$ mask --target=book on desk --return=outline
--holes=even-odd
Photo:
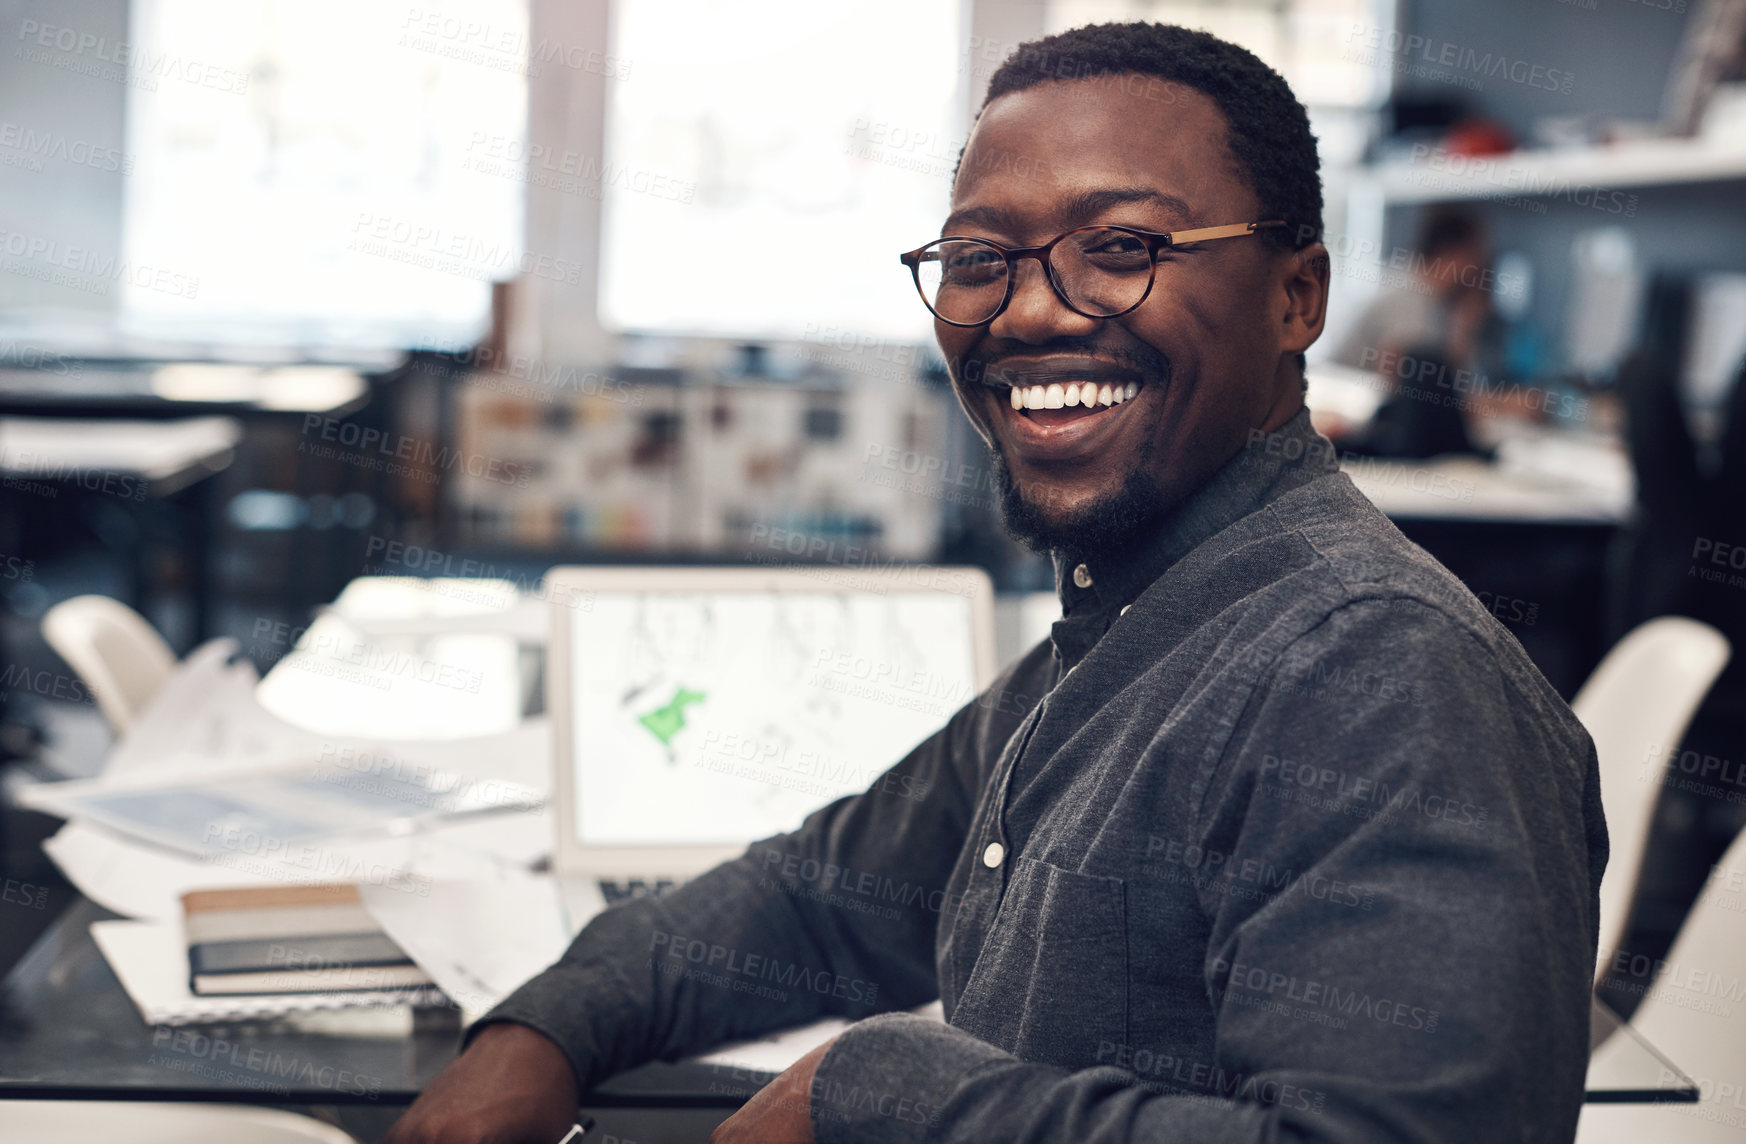
[[[432,979],[385,933],[365,908],[356,887],[348,884],[313,884],[190,891],[182,896],[191,992],[198,996],[337,992],[420,988],[432,985]]]
[[[353,885],[288,885],[188,892],[184,920],[118,920],[93,922],[89,932],[143,1019],[152,1026],[259,1020],[319,1011],[407,1006],[451,1006],[454,1002],[369,918]]]

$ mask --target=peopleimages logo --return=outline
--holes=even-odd
[[[0,263],[1,270],[107,297],[109,285],[118,284],[191,300],[197,297],[200,280],[195,276],[128,260],[90,248],[70,245],[38,234],[0,230],[0,254],[20,261]]]
[[[16,58],[102,79],[127,83],[148,91],[156,91],[158,79],[176,80],[228,94],[246,94],[250,77],[246,71],[223,67],[166,50],[156,52],[132,46],[128,42],[26,18],[20,22],[17,39],[23,45],[13,51]]]
[[[1325,1093],[1240,1072],[1231,1072],[1219,1065],[1176,1056],[1165,1052],[1108,1041],[1100,1041],[1095,1058],[1098,1063],[1113,1066],[1153,1081],[1164,1080],[1181,1087],[1188,1087],[1206,1093],[1267,1105],[1277,1105],[1302,1111],[1320,1110],[1325,1104]]]
[[[574,150],[563,150],[505,135],[475,131],[470,138],[461,165],[462,169],[573,193],[580,192],[597,199],[604,188],[613,187],[687,204],[695,200],[696,181],[685,180],[663,173],[606,162],[603,158]]]
[[[1339,983],[1319,981],[1261,966],[1217,957],[1210,968],[1213,976],[1226,975],[1222,992],[1240,1004],[1256,1005],[1256,999],[1292,1003],[1304,1007],[1302,1012],[1320,1016],[1337,1012],[1345,1018],[1362,1017],[1380,1024],[1391,1025],[1429,1034],[1436,1032],[1440,1015],[1438,1010],[1386,997],[1375,997],[1363,989],[1342,987]],[[1283,1016],[1296,1015],[1287,1007],[1271,1010]],[[1331,1027],[1346,1028],[1344,1021]]]
[[[100,146],[53,131],[33,129],[8,120],[0,122],[0,147],[15,150],[35,161],[48,158],[103,172],[132,174],[133,158],[116,148]],[[41,170],[40,161],[30,169]]]
[[[1570,95],[1574,81],[1574,73],[1492,51],[1486,51],[1436,38],[1373,27],[1357,22],[1348,27],[1347,43],[1367,50],[1356,52],[1349,46],[1345,58],[1372,65],[1393,55],[1392,70],[1425,78],[1454,81],[1470,88],[1478,88],[1480,79],[1502,78],[1519,85]]]
[[[1532,196],[1557,198],[1607,214],[1635,217],[1640,196],[1603,186],[1577,181],[1522,164],[1512,156],[1497,157],[1465,155],[1415,143],[1409,155],[1416,181],[1422,184],[1454,186],[1458,183],[1477,182],[1497,188],[1521,191]],[[1447,182],[1424,176],[1445,176]]]
[[[0,670],[0,693],[29,693],[45,698],[54,698],[71,702],[94,703],[95,697],[80,679],[43,669],[33,672],[24,665],[12,663]]]
[[[1148,859],[1161,858],[1162,862],[1187,870],[1188,876],[1170,879],[1197,885],[1204,884],[1230,896],[1264,900],[1289,892],[1298,892],[1311,899],[1368,911],[1373,909],[1376,895],[1374,887],[1329,878],[1313,871],[1301,872],[1292,867],[1280,868],[1273,863],[1251,858],[1247,859],[1193,842],[1184,842],[1150,834],[1144,855]]]
[[[1394,818],[1409,812],[1433,820],[1474,828],[1484,827],[1489,819],[1488,809],[1468,801],[1430,791],[1409,783],[1394,789],[1386,780],[1264,754],[1260,768],[1261,794],[1365,818],[1384,816]]]
[[[288,1094],[292,1083],[377,1100],[382,1086],[382,1079],[300,1056],[264,1048],[244,1042],[232,1043],[221,1034],[210,1035],[183,1027],[156,1026],[152,1038],[153,1053],[148,1063],[241,1087]]]
[[[32,344],[14,341],[0,342],[0,365],[41,371],[58,376],[80,377],[83,372],[83,363]]]
[[[480,281],[494,281],[513,271],[574,286],[580,282],[585,268],[581,262],[521,249],[518,241],[502,237],[489,239],[446,229],[438,225],[362,211],[358,215],[345,249],[421,268]]]
[[[762,954],[752,953],[654,929],[649,948],[652,962],[665,973],[679,971],[687,965],[706,972],[753,981],[769,981],[787,988],[869,1005],[878,1001],[879,985],[863,979],[845,977],[827,970],[815,970]]]
[[[353,422],[312,413],[305,415],[299,452],[412,477],[422,476],[416,469],[392,463],[399,460],[424,469],[449,472],[460,470],[473,477],[522,488],[529,486],[531,467],[477,453],[468,453],[402,434],[392,434]],[[314,445],[311,437],[356,451],[343,453],[337,448]]]

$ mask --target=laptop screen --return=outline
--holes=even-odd
[[[742,844],[796,827],[808,813],[845,794],[862,791],[976,694],[972,600],[944,591],[595,592],[585,608],[572,609],[571,713],[577,842],[591,846],[666,846]]]

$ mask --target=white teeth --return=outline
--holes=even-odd
[[[1009,390],[1009,399],[1014,409],[1057,409],[1067,407],[1111,406],[1133,398],[1139,390],[1137,383],[1113,386],[1089,382],[1081,383],[1035,385],[1024,387],[1013,386]]]

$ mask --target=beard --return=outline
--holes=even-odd
[[[1041,501],[1026,496],[1027,489],[1013,476],[998,437],[991,429],[980,431],[991,451],[996,490],[1003,525],[1014,538],[1040,554],[1060,550],[1085,558],[1117,551],[1161,518],[1167,506],[1160,490],[1148,476],[1157,442],[1149,438],[1119,487],[1065,518],[1055,517],[1044,511],[1054,490],[1046,485],[1028,491],[1041,494]],[[1148,344],[1101,347],[1075,339],[1061,348],[1080,350],[1133,367],[1150,385],[1169,386],[1173,371],[1169,358]],[[996,353],[983,357],[971,355],[953,365],[952,375],[958,386],[962,405],[962,375],[997,377],[1013,355]],[[975,424],[976,416],[967,404],[964,410]]]
[[[1159,490],[1145,475],[1150,446],[1116,491],[1096,500],[1066,517],[1053,516],[1027,497],[997,445],[993,454],[994,473],[1003,527],[1015,538],[1039,554],[1060,550],[1082,558],[1092,558],[1121,549],[1160,519],[1166,506]]]

